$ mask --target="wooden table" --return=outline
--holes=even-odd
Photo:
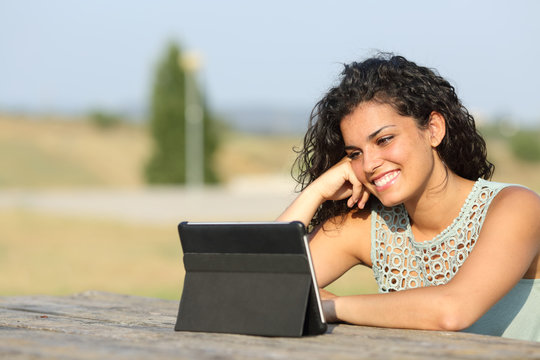
[[[540,359],[540,343],[519,341],[493,337],[458,333],[404,330],[342,325],[331,325],[327,334],[313,337],[295,338],[277,338],[224,334],[177,332],[173,331],[178,305],[177,301],[171,301],[90,291],[66,297],[32,296],[0,297],[0,358],[5,359],[187,359],[408,359]]]

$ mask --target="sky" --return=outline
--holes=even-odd
[[[0,0],[0,111],[21,110],[39,112],[104,110],[117,111],[148,107],[156,65],[171,41],[177,42],[185,52],[197,52],[202,60],[199,79],[211,108],[216,110],[239,107],[254,107],[310,109],[336,81],[344,63],[361,60],[380,51],[395,52],[419,64],[435,69],[455,86],[462,101],[472,112],[486,117],[507,116],[521,122],[540,122],[540,1],[457,0],[445,1],[260,0],[152,0],[100,0],[84,1],[62,0]]]

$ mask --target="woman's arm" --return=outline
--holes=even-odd
[[[352,211],[343,218],[330,219],[310,233],[310,248],[319,287],[324,287],[331,283],[353,266],[361,262],[369,261],[370,244],[370,225],[368,219],[369,211]],[[369,197],[369,193],[364,190],[363,186],[357,179],[350,165],[350,159],[345,157],[308,186],[302,192],[276,221],[301,221],[305,226],[309,225],[316,211],[325,200],[339,200],[348,198],[348,206],[352,208],[357,204],[358,208],[363,209]]]
[[[291,205],[278,217],[276,221],[301,221],[304,225],[308,226],[317,210],[322,203],[328,200],[340,200],[348,198],[348,206],[352,208],[357,204],[359,208],[363,208],[369,196],[369,194],[355,176],[350,164],[351,160],[346,156],[341,161],[327,171],[305,188]]]
[[[389,327],[443,330],[459,330],[470,326],[516,285],[528,270],[536,265],[530,265],[540,252],[540,198],[533,192],[523,188],[511,187],[501,191],[493,201],[487,215],[477,243],[468,258],[453,279],[445,285],[407,290],[385,294],[336,297],[325,300],[323,305],[328,321],[339,320],[355,324]]]
[[[344,218],[340,217],[326,221],[325,223],[314,230],[311,235],[310,248],[319,287],[323,288],[332,283],[352,267],[358,264],[363,264],[371,267],[370,250],[370,211],[366,210],[350,211]],[[328,292],[321,293],[323,299],[333,295]]]

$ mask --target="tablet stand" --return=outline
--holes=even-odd
[[[218,332],[270,336],[298,336],[323,333],[326,329],[326,324],[307,320],[319,317],[316,302],[310,299],[314,294],[307,256],[302,254],[247,254],[223,253],[217,254],[185,253],[184,260],[186,275],[175,330],[184,331]]]

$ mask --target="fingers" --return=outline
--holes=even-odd
[[[363,187],[362,193],[358,202],[358,207],[363,210],[370,196],[370,193]]]
[[[351,183],[352,187],[352,193],[347,202],[348,207],[352,207],[360,200],[363,189],[363,185],[359,182],[354,174],[351,175],[348,180]]]
[[[329,200],[336,200],[347,199],[347,206],[352,208],[356,205],[362,209],[365,205],[369,197],[369,194],[366,189],[356,176],[351,164],[351,158],[345,157],[315,181],[311,186],[320,195],[322,202]]]
[[[347,205],[352,208],[356,203],[360,209],[363,209],[369,197],[369,193],[363,185],[357,178],[352,169],[349,161],[348,179],[347,179],[352,186],[352,193],[350,197],[347,202]]]

